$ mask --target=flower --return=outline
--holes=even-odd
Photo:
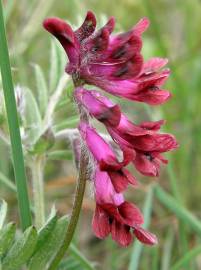
[[[125,149],[123,156],[123,161],[119,162],[114,152],[107,142],[96,132],[94,128],[90,127],[87,123],[81,122],[79,128],[82,138],[85,142],[90,152],[98,165],[100,170],[107,171],[115,190],[118,192],[122,192],[130,184],[136,186],[137,182],[135,178],[128,170],[124,168],[134,157],[135,152],[131,149]]]
[[[135,153],[132,160],[138,171],[145,175],[152,176],[159,176],[160,163],[167,163],[167,160],[162,157],[160,153],[168,152],[178,147],[177,142],[173,135],[169,134],[159,134],[158,132],[164,123],[164,120],[153,122],[143,122],[139,125],[132,123],[121,111],[118,105],[113,104],[110,100],[94,90],[89,91],[80,87],[75,90],[75,97],[77,102],[87,110],[89,114],[101,122],[104,123],[109,133],[116,143],[119,145],[121,149],[126,149],[125,152],[129,149],[133,149]]]
[[[115,21],[113,17],[99,30],[95,31],[96,25],[96,20],[94,14],[89,11],[81,27],[75,31],[64,21],[58,18],[49,18],[44,21],[44,25],[45,29],[54,35],[60,42],[68,56],[69,62],[66,67],[66,72],[84,83],[95,85],[114,95],[141,102],[145,102],[152,105],[157,105],[165,102],[170,96],[169,91],[159,89],[169,76],[169,70],[159,70],[168,62],[165,60],[161,60],[157,58],[152,59],[143,64],[143,58],[141,54],[142,43],[141,34],[149,27],[149,22],[147,18],[141,19],[129,32],[112,35],[115,25]]]
[[[95,175],[95,185],[96,207],[92,223],[92,227],[94,232],[96,236],[102,239],[106,237],[111,233],[112,239],[118,243],[122,246],[128,246],[132,242],[134,237],[135,237],[140,241],[145,244],[152,245],[157,243],[157,239],[156,236],[145,230],[141,226],[143,223],[143,217],[139,209],[135,205],[125,201],[123,195],[120,193],[116,193],[110,180],[109,175],[105,172],[100,171],[97,167]]]
[[[169,60],[155,57],[145,62],[141,53],[142,45],[142,33],[149,27],[149,21],[146,17],[142,19],[128,32],[117,34],[112,34],[116,22],[112,16],[103,27],[96,31],[96,19],[94,14],[89,10],[82,25],[75,31],[64,21],[58,18],[47,18],[43,24],[46,30],[53,34],[59,41],[63,47],[69,59],[65,71],[72,76],[75,86],[74,97],[80,112],[80,123],[78,128],[80,133],[82,142],[86,146],[89,160],[87,175],[93,180],[96,207],[92,223],[93,231],[97,237],[104,238],[111,234],[113,240],[123,246],[127,246],[136,238],[144,244],[152,245],[157,243],[156,236],[142,228],[143,216],[135,204],[125,201],[123,193],[129,184],[136,188],[138,182],[126,167],[129,163],[133,163],[136,169],[143,174],[149,176],[159,176],[160,164],[169,162],[161,155],[165,152],[175,149],[178,145],[173,135],[165,133],[160,133],[160,129],[165,120],[143,122],[139,124],[132,123],[123,112],[118,104],[114,104],[109,98],[94,90],[88,90],[84,88],[84,84],[94,85],[113,95],[134,101],[144,102],[150,105],[158,105],[167,101],[172,95],[162,87],[170,75],[170,70],[165,67]],[[116,147],[114,147],[97,132],[89,122],[92,117],[104,124]],[[81,153],[76,149],[77,143],[73,144],[75,155],[78,159]],[[120,152],[122,159],[118,156]]]

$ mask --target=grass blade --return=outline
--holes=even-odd
[[[13,159],[13,163],[15,174],[17,190],[19,206],[22,228],[24,229],[31,225],[31,218],[29,202],[28,194],[27,189],[26,178],[22,148],[18,119],[14,91],[13,83],[12,81],[11,70],[8,51],[5,29],[4,25],[2,0],[0,0],[0,63],[4,95],[8,121],[10,135]]]
[[[1,182],[11,190],[14,191],[16,191],[16,188],[14,183],[9,179],[0,171],[0,182]]]
[[[150,222],[152,209],[152,205],[154,190],[155,187],[156,186],[152,185],[149,190],[147,194],[146,201],[145,200],[143,215],[144,213],[144,226],[143,226],[146,230],[148,227]],[[135,241],[132,252],[129,266],[128,270],[137,270],[139,265],[139,260],[142,252],[143,246],[140,242],[136,241]]]
[[[200,245],[196,247],[190,251],[185,254],[181,259],[177,261],[177,263],[171,267],[171,270],[179,270],[188,263],[190,263],[190,261],[196,257],[196,256],[201,254],[201,245]]]
[[[164,191],[161,187],[157,186],[155,188],[155,192],[156,196],[162,204],[168,208],[171,212],[175,213],[176,216],[182,221],[192,228],[197,234],[201,236],[201,222],[190,212],[182,206],[170,195]]]

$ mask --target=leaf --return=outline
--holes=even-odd
[[[50,81],[49,88],[50,92],[53,92],[55,89],[57,85],[58,81],[58,75],[59,65],[57,57],[58,57],[57,54],[56,44],[53,40],[51,43],[50,61],[50,66],[49,83]]]
[[[65,269],[72,270],[84,270],[88,268],[83,268],[81,264],[74,258],[70,256],[67,259],[63,260],[59,266],[59,268],[57,269],[62,270],[67,270]]]
[[[56,213],[54,216],[50,218],[47,222],[40,230],[38,236],[37,244],[35,250],[34,254],[40,249],[38,248],[42,248],[44,244],[45,244],[49,237],[52,232],[53,234],[53,231],[56,225],[58,219]]]
[[[55,142],[55,138],[53,133],[51,129],[47,129],[44,134],[42,134],[40,138],[36,141],[35,146],[34,144],[32,148],[30,148],[29,152],[32,154],[41,154],[46,153],[46,151],[53,147],[53,146]]]
[[[0,205],[0,229],[2,229],[3,225],[4,224],[7,212],[7,203],[3,200],[1,200]]]
[[[1,257],[5,254],[12,244],[14,240],[16,229],[16,224],[12,223],[8,223],[0,232],[0,257]]]
[[[32,255],[36,245],[37,241],[37,232],[35,228],[33,227],[29,227],[19,239],[14,242],[16,243],[13,244],[5,258],[3,260],[2,265],[2,269],[5,270],[16,270],[21,269],[21,266],[26,263],[26,262],[31,256]]]
[[[75,245],[71,243],[71,245],[69,247],[69,251],[72,256],[81,267],[80,269],[93,270],[94,270],[94,268],[91,262],[79,251]],[[69,265],[68,266],[69,268]]]
[[[40,112],[35,98],[33,95],[33,94],[30,89],[26,88],[24,88],[23,91],[24,91],[25,103],[24,114],[22,120],[23,118],[23,127],[25,128],[26,134],[26,138],[27,142],[34,144],[40,136],[40,135],[42,128],[42,122]]]
[[[43,270],[47,269],[50,262],[54,257],[55,253],[57,252],[61,245],[63,241],[63,237],[65,234],[67,228],[68,222],[66,215],[58,220],[54,229],[50,235],[50,237],[46,241],[37,251],[31,259],[30,262],[29,266],[29,270]]]
[[[47,156],[48,159],[51,160],[72,160],[73,158],[72,151],[68,150],[56,150],[58,151],[53,151],[48,153]]]
[[[47,108],[48,100],[48,90],[45,78],[42,70],[40,66],[35,64],[34,65],[35,74],[36,80],[36,85],[39,107],[42,116],[46,115],[45,114],[46,108]]]

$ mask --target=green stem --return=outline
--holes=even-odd
[[[7,113],[8,123],[10,135],[13,161],[17,190],[18,199],[20,215],[21,223],[23,231],[24,230],[31,225],[31,215],[29,201],[26,178],[21,140],[18,119],[14,90],[12,79],[8,50],[5,29],[3,15],[3,11],[2,0],[0,0],[0,63],[2,79],[4,93],[5,103]]]
[[[44,225],[45,221],[45,212],[44,193],[44,186],[43,177],[44,167],[45,161],[43,156],[36,156],[32,162],[30,166],[31,171],[32,175],[33,193],[34,206],[35,220],[36,228],[39,229]]]
[[[87,150],[85,149],[85,145],[83,144],[81,148],[80,165],[78,181],[75,196],[73,207],[70,220],[66,234],[62,245],[52,262],[48,269],[48,270],[52,270],[57,269],[57,267],[59,263],[63,257],[69,246],[72,240],[80,214],[85,189],[87,177],[87,169],[88,163]]]

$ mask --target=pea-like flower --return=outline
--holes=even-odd
[[[129,163],[133,164],[138,171],[147,176],[159,176],[160,164],[168,162],[161,154],[175,149],[178,145],[173,135],[165,133],[160,133],[160,128],[164,124],[164,120],[153,122],[143,122],[139,124],[133,123],[122,111],[119,105],[114,103],[107,97],[95,90],[88,90],[84,88],[85,84],[96,86],[113,95],[134,101],[143,102],[152,105],[158,105],[167,101],[172,95],[162,87],[170,74],[169,69],[163,68],[169,60],[155,57],[145,62],[141,53],[142,45],[142,34],[150,24],[147,18],[143,18],[128,32],[116,34],[112,34],[116,22],[113,17],[101,28],[96,31],[96,19],[94,14],[89,11],[82,25],[75,31],[64,21],[58,18],[49,18],[44,21],[44,27],[59,40],[65,51],[69,61],[66,66],[65,71],[72,76],[75,85],[74,98],[79,109],[81,121],[78,127],[82,143],[86,146],[89,160],[88,167],[90,180],[93,180],[96,206],[92,224],[93,230],[97,237],[104,238],[111,234],[113,240],[123,246],[127,246],[136,238],[144,244],[152,245],[157,243],[156,236],[142,228],[143,222],[143,217],[139,209],[132,203],[125,201],[123,193],[130,183],[135,189],[138,184],[137,180],[126,167]],[[103,123],[110,137],[116,146],[115,148],[97,132],[90,121],[91,117]],[[80,157],[79,150],[76,146],[76,157]]]

